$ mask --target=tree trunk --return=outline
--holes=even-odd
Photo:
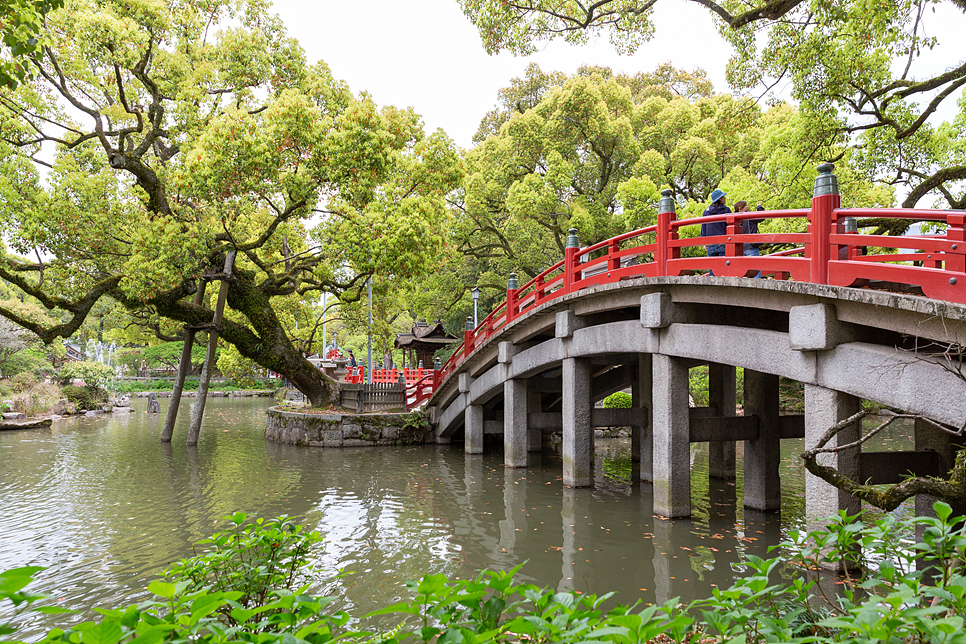
[[[223,339],[237,348],[240,353],[260,365],[281,375],[306,396],[314,407],[325,407],[338,399],[338,384],[307,360],[289,339],[271,304],[270,293],[283,294],[269,286],[255,284],[253,272],[236,268],[228,281],[227,306],[245,317],[248,325],[226,319],[222,321],[220,334]],[[191,283],[187,283],[151,301],[152,305],[161,316],[192,326],[200,327],[211,326],[214,311],[183,299],[193,293]],[[131,298],[119,289],[113,289],[108,293],[133,311],[143,307],[143,302]],[[221,264],[226,259],[223,255],[211,261]],[[220,265],[213,270],[221,272]]]

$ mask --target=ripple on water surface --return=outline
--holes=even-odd
[[[318,591],[340,596],[336,605],[358,615],[407,596],[402,583],[431,572],[466,578],[483,569],[505,569],[527,562],[520,577],[537,585],[598,593],[617,591],[619,600],[654,602],[680,596],[685,600],[709,594],[711,585],[729,585],[741,552],[761,554],[788,528],[800,526],[802,475],[795,456],[802,446],[783,441],[783,507],[780,516],[746,512],[741,509],[742,477],[732,482],[708,481],[706,448],[696,447],[692,472],[693,518],[668,522],[653,519],[650,486],[636,482],[640,475],[625,440],[597,440],[594,488],[573,490],[562,487],[559,452],[532,453],[528,469],[504,469],[498,448],[479,456],[465,456],[458,445],[380,448],[321,449],[280,445],[264,441],[266,399],[211,399],[199,446],[189,449],[183,444],[190,400],[184,403],[173,445],[158,443],[164,415],[146,415],[143,400],[131,415],[58,421],[49,429],[0,432],[0,569],[26,565],[47,566],[34,589],[53,595],[63,605],[82,611],[74,619],[89,618],[95,606],[125,604],[146,598],[145,585],[169,563],[192,553],[192,544],[223,525],[221,518],[237,510],[263,517],[290,515],[326,535],[318,560]],[[33,638],[65,617],[45,617],[26,625],[20,636]],[[352,574],[336,576],[343,567]]]

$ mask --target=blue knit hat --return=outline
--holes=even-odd
[[[713,204],[722,198],[726,196],[725,192],[719,189],[715,189],[711,194],[710,199]]]

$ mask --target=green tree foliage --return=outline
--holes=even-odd
[[[29,66],[26,59],[30,56],[41,56],[46,42],[43,33],[43,22],[45,14],[64,5],[64,0],[0,0],[0,86],[14,88],[29,76]]]
[[[264,375],[264,369],[259,368],[257,364],[241,355],[232,345],[218,351],[217,366],[223,375],[231,379],[236,383],[243,386],[253,386],[256,381]],[[202,361],[204,356],[202,352]]]
[[[150,369],[177,369],[179,365],[181,356],[183,351],[184,343],[180,342],[167,342],[148,347],[139,353],[141,358]],[[204,360],[205,354],[205,347],[198,344],[193,344],[191,354],[191,362],[193,366],[200,366]]]
[[[608,409],[613,408],[631,408],[633,405],[632,395],[625,392],[615,392],[604,399],[601,406]]]
[[[66,7],[47,16],[45,56],[28,56],[35,80],[0,94],[0,223],[8,249],[0,262],[0,276],[53,311],[57,321],[45,325],[0,305],[0,313],[49,341],[74,334],[101,299],[109,296],[142,321],[170,321],[202,327],[212,322],[212,303],[229,251],[237,252],[220,336],[247,358],[284,375],[316,404],[325,404],[332,392],[324,376],[306,361],[286,333],[288,312],[306,294],[325,290],[347,301],[357,299],[368,275],[413,276],[424,272],[441,245],[448,215],[444,199],[461,176],[456,148],[443,133],[424,134],[418,116],[409,109],[378,108],[368,96],[354,97],[323,63],[309,64],[299,46],[260,0],[169,3],[69,0]],[[200,307],[191,300],[205,277],[215,279]]]
[[[61,380],[68,383],[74,379],[81,379],[87,387],[93,390],[101,389],[113,378],[114,374],[113,370],[110,366],[98,362],[78,361],[69,361],[61,368],[60,375]]]
[[[64,347],[58,343],[44,346],[32,333],[7,319],[0,318],[0,377],[8,378],[18,374],[28,372],[37,375],[51,375],[54,371],[53,364],[65,354]],[[0,301],[0,306],[8,308],[29,319],[41,322],[51,322],[45,311],[35,304],[12,298]]]
[[[573,76],[542,72],[533,64],[500,93],[500,107],[484,118],[478,135],[483,141],[466,153],[466,178],[453,222],[453,252],[442,256],[441,266],[410,299],[415,311],[428,319],[444,317],[451,332],[462,332],[462,321],[473,311],[468,291],[477,284],[483,291],[480,303],[483,316],[505,297],[508,273],[518,271],[522,284],[562,258],[568,229],[576,227],[582,247],[655,223],[660,188],[669,187],[678,203],[679,219],[701,215],[714,188],[724,188],[733,202],[741,198],[774,209],[805,207],[810,202],[815,171],[803,172],[803,163],[820,148],[824,156],[841,156],[837,170],[847,205],[891,205],[893,192],[887,188],[874,189],[853,166],[851,152],[815,140],[799,110],[781,102],[764,111],[754,100],[714,93],[703,71],[687,72],[665,65],[652,72],[626,77],[604,67],[583,67]],[[781,220],[774,228],[804,231],[805,220]],[[697,229],[685,229],[683,234],[697,234]]]
[[[61,359],[64,353],[64,348],[58,344],[46,346],[38,341],[33,341],[20,350],[0,360],[0,373],[4,377],[10,377],[25,373],[29,373],[41,376],[51,375],[56,371],[53,365],[55,360]]]
[[[811,139],[821,143],[804,162],[812,166],[814,159],[832,159],[823,147],[833,144],[861,146],[862,167],[867,177],[902,187],[906,194],[902,206],[913,207],[929,194],[951,208],[966,208],[966,149],[963,145],[964,98],[960,98],[958,118],[940,124],[934,114],[943,101],[955,101],[966,83],[966,64],[961,59],[940,72],[921,68],[920,54],[938,44],[929,27],[937,20],[961,20],[966,8],[965,0],[847,0],[833,3],[798,0],[759,0],[743,3],[694,0],[712,12],[722,34],[735,49],[727,70],[730,84],[738,90],[769,91],[782,80],[791,81],[792,93],[806,117]],[[532,53],[540,42],[560,37],[578,45],[599,34],[607,34],[619,52],[630,53],[654,34],[653,2],[614,0],[584,3],[577,0],[514,2],[498,0],[459,0],[464,11],[478,27],[485,48],[492,54],[505,49],[518,54]]]

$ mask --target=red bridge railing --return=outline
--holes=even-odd
[[[636,277],[679,276],[712,270],[715,276],[750,277],[760,273],[764,277],[838,286],[864,286],[873,281],[920,287],[926,297],[966,304],[966,237],[963,230],[966,211],[907,209],[842,209],[833,164],[822,164],[815,182],[815,190],[810,209],[737,213],[677,220],[671,190],[663,190],[656,225],[620,235],[580,250],[576,230],[570,229],[563,259],[520,287],[515,274],[510,275],[506,299],[475,327],[469,318],[463,341],[432,380],[434,391],[473,351],[515,319],[546,302],[590,287]],[[943,231],[933,235],[894,236],[859,235],[848,219],[864,218],[905,219],[943,224]],[[806,233],[742,234],[742,221],[753,219],[774,219],[807,218]],[[683,238],[681,231],[715,221],[726,223],[725,235]],[[791,249],[760,256],[744,256],[744,243],[792,245]],[[682,257],[684,249],[705,247],[711,244],[724,244],[725,256]],[[869,247],[878,249],[875,254],[866,254]]]

